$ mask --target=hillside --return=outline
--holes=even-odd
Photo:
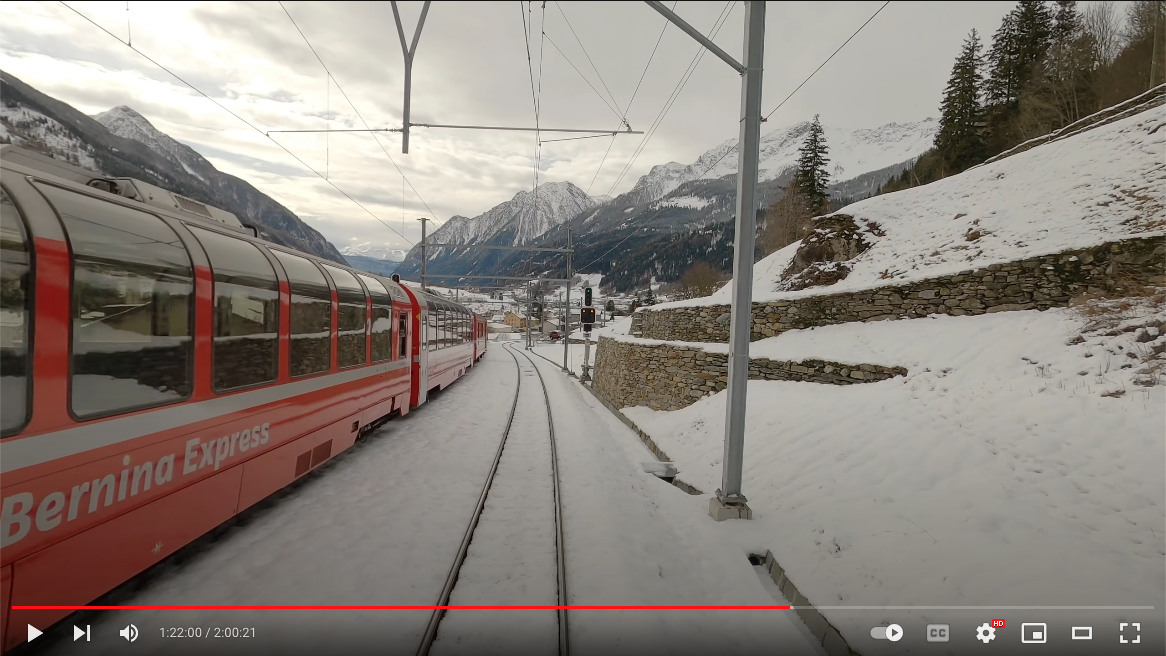
[[[134,177],[236,214],[243,222],[255,225],[265,239],[344,264],[344,258],[321,234],[306,224],[292,212],[245,181],[219,171],[197,152],[156,129],[148,120],[129,107],[120,106],[91,117],[34,89],[8,73],[0,71],[0,95],[3,99],[0,115],[0,136],[3,140],[114,177]]]
[[[1166,229],[1166,129],[1166,118],[1159,107],[984,165],[927,185],[857,202],[819,220],[818,234],[823,243],[835,238],[851,241],[861,252],[851,258],[845,248],[818,249],[824,254],[841,253],[820,259],[819,268],[846,269],[846,274],[833,283],[798,289],[790,266],[807,245],[797,242],[756,263],[754,271],[754,300],[759,302],[863,289],[937,276],[1138,235],[1162,235]],[[656,308],[728,303],[731,287],[727,286],[710,297],[665,304]],[[854,225],[853,236],[837,236],[834,218]]]
[[[861,201],[818,220],[815,233],[756,264],[752,322],[785,312],[818,320],[814,327],[784,326],[751,342],[742,493],[748,498],[754,520],[731,538],[742,553],[772,553],[779,570],[852,647],[871,654],[917,653],[867,639],[871,626],[897,622],[907,631],[939,620],[970,629],[989,617],[976,608],[1008,606],[1100,606],[1088,616],[1095,627],[1129,620],[1119,606],[1156,606],[1166,592],[1166,542],[1163,419],[1166,408],[1166,304],[1162,257],[1166,241],[1166,115],[1156,107],[926,185]],[[600,332],[596,390],[659,389],[631,352],[652,350],[660,376],[698,379],[672,411],[613,401],[673,461],[681,480],[707,493],[721,485],[727,374],[714,366],[728,359],[727,343],[642,339],[628,334],[630,321]],[[941,276],[964,288],[957,293],[934,286],[944,305],[909,314],[838,316],[842,303],[902,305],[882,293]],[[1084,271],[1100,245],[1121,240],[1151,245],[1139,255],[1104,267],[1105,281],[1089,278],[1070,299],[1045,296],[1043,278],[1058,297],[1065,290],[1047,259],[1060,260],[1064,271]],[[708,297],[645,308],[642,325],[666,316],[727,318],[730,286]],[[1017,304],[978,309],[1011,293],[1058,304],[1043,312]],[[863,616],[841,606],[899,607],[893,616]],[[1157,613],[1140,628],[1152,643],[1165,629]],[[822,364],[844,380],[810,376]],[[1017,266],[1031,272],[1009,292]],[[934,613],[934,605],[969,611],[963,615]],[[1089,650],[1059,643],[1059,653],[1094,653]],[[871,377],[878,367],[898,369],[891,377]],[[969,304],[946,302],[966,290]],[[1049,613],[1032,621],[1070,621]]]

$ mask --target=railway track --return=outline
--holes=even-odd
[[[569,655],[568,625],[561,492],[551,404],[541,373],[529,355],[506,346],[518,369],[518,381],[508,420],[470,521],[416,652],[417,656],[468,648],[475,653],[484,647],[515,649],[535,647],[544,654],[556,639],[558,656]],[[456,606],[536,606],[541,608],[518,610],[457,610]],[[522,636],[515,630],[516,613],[522,613]],[[500,613],[492,623],[489,613]]]

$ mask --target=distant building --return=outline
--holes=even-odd
[[[527,318],[523,316],[507,311],[503,320],[503,323],[514,328],[525,329],[527,324]]]

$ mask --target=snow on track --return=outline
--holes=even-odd
[[[517,374],[511,357],[494,347],[471,373],[418,409],[385,425],[364,444],[358,444],[288,491],[271,507],[254,514],[246,525],[233,527],[217,541],[179,567],[163,565],[163,571],[146,577],[141,591],[116,600],[117,605],[431,605],[436,601],[484,483],[511,406]],[[216,654],[280,653],[289,655],[347,653],[375,645],[381,654],[414,654],[430,613],[426,610],[163,610],[107,612],[89,619],[95,641],[85,646],[85,654],[122,654],[129,648],[117,636],[119,629],[132,621],[142,633],[131,649],[143,653],[208,653],[212,644]],[[213,640],[161,639],[160,627],[214,627],[258,627],[258,639]],[[49,634],[36,641],[57,652],[74,654],[68,622],[55,633],[60,640],[51,644]]]
[[[478,525],[448,605],[534,605],[551,606],[558,605],[555,509],[548,412],[539,376],[527,358],[518,355],[521,385],[512,425]],[[556,654],[559,628],[555,610],[472,610],[449,610],[441,622],[432,650],[432,654]]]
[[[643,471],[640,464],[650,458],[635,435],[575,382],[562,375],[555,366],[535,356],[533,361],[543,373],[554,413],[560,463],[569,602],[575,605],[780,605],[760,583],[743,550],[731,542],[731,533],[707,516],[708,496],[691,496]],[[571,654],[619,655],[657,653],[685,656],[692,654],[819,654],[819,649],[806,639],[792,610],[577,610],[570,613]]]

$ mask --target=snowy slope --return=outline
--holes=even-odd
[[[843,208],[839,213],[877,224],[886,235],[864,234],[873,245],[849,264],[853,272],[836,284],[793,292],[775,291],[780,277],[799,246],[796,242],[755,264],[753,299],[759,301],[850,291],[943,275],[1133,236],[1163,234],[1166,223],[1166,144],[1166,116],[1158,109],[1132,116],[924,186],[871,198]],[[731,284],[708,297],[661,305],[656,308],[729,303]],[[973,229],[982,235],[976,240],[967,239]]]
[[[931,118],[912,123],[892,123],[873,129],[852,129],[823,125],[829,152],[831,179],[836,182],[846,180],[867,172],[878,170],[916,158],[932,146],[938,123]],[[736,138],[723,143],[701,155],[693,164],[685,165],[674,162],[656,166],[638,180],[632,191],[637,197],[637,202],[645,202],[661,198],[685,182],[700,179],[713,179],[737,172]],[[774,130],[762,136],[760,147],[760,180],[775,179],[796,165],[798,151],[810,126],[808,121]]]
[[[8,143],[41,152],[46,152],[63,160],[96,172],[99,168],[93,156],[93,148],[71,134],[67,128],[57,121],[34,109],[18,105],[10,106],[6,103],[0,105],[0,136]]]
[[[744,489],[756,517],[749,530],[738,533],[744,547],[761,552],[770,548],[804,595],[822,605],[1160,605],[1166,568],[1163,417],[1166,412],[1166,387],[1139,387],[1135,382],[1139,365],[1125,354],[1166,341],[1159,329],[1126,333],[1082,330],[1089,316],[1067,309],[864,324],[848,324],[793,331],[753,343],[750,355],[784,359],[821,358],[842,362],[906,366],[907,376],[876,383],[844,387],[796,382],[752,381],[748,389]],[[725,395],[723,391],[673,413],[639,407],[623,410],[676,461],[682,479],[705,491],[720,487]],[[944,619],[924,609],[896,611],[886,618],[822,610],[852,643],[881,620],[892,619],[906,628]],[[1161,322],[1161,299],[1129,309],[1130,321]],[[1121,613],[1097,611],[1088,618],[1107,624]],[[865,642],[872,654],[892,653],[891,645]],[[724,352],[726,345],[708,343],[706,350]]]

